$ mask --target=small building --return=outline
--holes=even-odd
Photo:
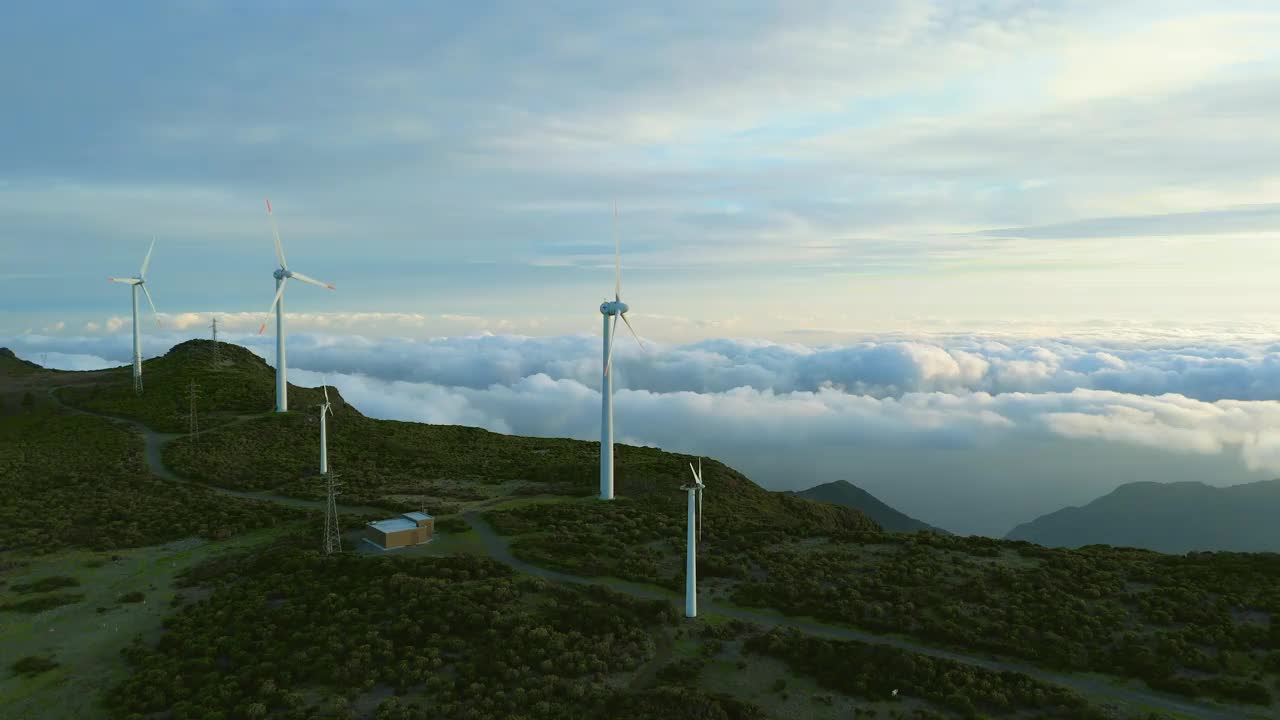
[[[400,517],[368,523],[366,527],[365,540],[384,550],[389,550],[429,542],[432,538],[434,527],[434,517],[424,512],[403,513]]]

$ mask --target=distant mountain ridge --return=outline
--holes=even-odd
[[[1179,554],[1195,551],[1280,552],[1280,526],[1274,520],[1280,512],[1280,479],[1224,487],[1213,487],[1200,482],[1138,482],[1122,485],[1110,493],[1080,507],[1067,507],[1018,526],[1006,535],[1006,539],[1028,541],[1045,546],[1074,547],[1097,544],[1143,548],[1168,553]]]
[[[943,534],[952,534],[947,531],[911,517],[886,504],[863,489],[845,480],[839,480],[812,487],[808,489],[789,493],[809,500],[839,505],[859,510],[876,522],[888,532],[906,533],[928,531]]]

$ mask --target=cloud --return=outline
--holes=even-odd
[[[908,511],[959,531],[996,533],[1065,504],[1085,502],[1123,482],[1138,479],[1200,479],[1218,484],[1246,481],[1280,469],[1280,343],[1264,335],[1211,339],[1175,333],[1108,333],[1106,339],[966,336],[869,339],[839,346],[722,339],[679,345],[658,345],[648,354],[623,343],[615,347],[617,436],[619,441],[717,457],[746,471],[768,487],[797,488],[835,479],[853,479]],[[599,431],[599,337],[585,335],[534,337],[494,334],[426,339],[298,333],[290,336],[290,380],[311,386],[329,381],[366,414],[382,418],[476,426],[503,433],[595,439]],[[0,341],[28,359],[47,352],[65,368],[88,369],[128,363],[131,338],[120,333],[106,336],[22,335]],[[274,338],[228,333],[263,358],[274,358]],[[182,337],[144,334],[144,356],[155,356]],[[934,502],[960,491],[947,483],[970,483],[972,498]],[[1170,457],[1197,458],[1171,467]],[[981,513],[971,502],[982,494]]]
[[[105,328],[107,332],[113,333],[121,329],[127,322],[126,318],[119,316],[110,316],[105,323]]]

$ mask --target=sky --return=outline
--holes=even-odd
[[[334,292],[294,283],[286,296],[298,372],[333,373],[380,416],[482,425],[500,431],[592,437],[598,390],[600,302],[613,291],[613,240],[622,243],[622,295],[651,354],[627,346],[619,375],[618,436],[646,444],[707,446],[769,487],[797,487],[843,476],[945,528],[991,533],[1134,479],[1193,478],[1221,484],[1268,477],[1276,366],[1270,333],[1280,302],[1272,278],[1280,247],[1280,10],[1273,2],[758,2],[648,3],[621,9],[590,3],[244,3],[46,3],[7,8],[0,41],[0,343],[77,368],[128,361],[128,290],[103,278],[136,273],[150,240],[158,242],[147,280],[165,328],[147,321],[147,354],[199,333],[217,313],[226,334],[265,352],[271,338],[253,336],[272,298],[275,262],[264,199],[271,197],[291,268],[336,285]],[[992,492],[1009,500],[979,522],[974,506]]]

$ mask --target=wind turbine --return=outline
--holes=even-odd
[[[621,318],[642,349],[647,349],[625,316],[630,307],[620,300],[620,242],[617,235],[617,208],[615,203],[614,212],[615,261],[615,300],[602,303],[600,308],[603,318],[603,367],[601,391],[602,403],[600,470],[600,499],[605,500],[612,500],[614,496],[613,432],[611,356],[613,342],[617,328],[617,318]],[[613,317],[612,328],[609,317]]]
[[[696,548],[701,536],[702,495],[704,487],[702,476],[701,462],[699,457],[697,470],[691,463],[690,467],[695,482],[682,487],[688,494],[687,543],[685,596],[685,617],[694,618],[697,614],[696,579]],[[695,518],[695,493],[696,497],[696,521]]]
[[[324,401],[319,407],[320,412],[319,416],[320,436],[320,471],[321,475],[328,475],[327,448],[326,415],[331,415],[333,414],[327,392],[327,384],[323,386],[324,397]]]
[[[135,392],[141,393],[143,388],[142,381],[142,363],[140,343],[140,333],[138,321],[138,289],[141,288],[151,308],[158,327],[160,323],[154,303],[145,284],[145,277],[155,243],[154,238],[140,267],[139,275],[131,278],[125,278],[107,277],[109,281],[131,285],[132,303],[133,350],[133,369],[132,374],[134,382]]]
[[[325,530],[323,546],[325,554],[341,551],[341,535],[338,525],[336,498],[339,493],[337,482],[337,474],[329,472],[327,457],[326,415],[333,415],[327,392],[327,378],[323,386],[324,398],[323,404],[319,405],[320,437],[320,472],[325,481],[326,489],[326,507]]]
[[[279,267],[273,274],[276,281],[276,293],[272,303],[268,310],[268,314],[274,310],[276,314],[277,355],[276,360],[276,412],[287,412],[287,383],[283,296],[287,280],[291,278],[304,282],[333,290],[334,286],[296,272],[289,270],[276,223],[268,198],[266,204],[274,240]],[[263,333],[267,324],[265,321],[259,329],[259,336]]]

